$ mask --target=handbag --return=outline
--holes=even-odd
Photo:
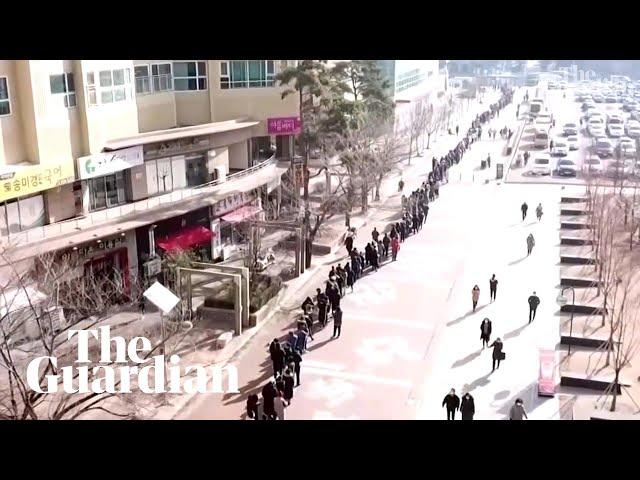
[[[500,352],[499,357],[500,361],[505,360],[506,356],[506,353],[504,352]]]

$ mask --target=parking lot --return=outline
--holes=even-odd
[[[623,182],[627,184],[640,180],[637,151],[640,134],[640,104],[636,103],[640,96],[640,86],[586,83],[562,86],[542,83],[535,87],[529,87],[529,102],[520,107],[521,120],[530,116],[529,110],[540,110],[526,122],[526,127],[513,155],[506,179],[509,182],[575,184],[584,184],[587,178],[592,177],[597,183],[610,185]],[[542,101],[540,107],[530,107],[536,98]],[[528,161],[524,164],[525,151],[529,154]],[[544,131],[548,132],[545,139]]]

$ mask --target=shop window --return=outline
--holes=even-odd
[[[4,236],[8,233],[15,233],[36,227],[45,225],[46,221],[45,215],[44,200],[42,194],[38,194],[33,196],[5,202],[0,205],[0,230]]]
[[[10,103],[8,85],[8,81],[7,77],[0,77],[0,116],[9,115],[11,114],[11,107]]]
[[[206,159],[205,155],[196,155],[192,156],[187,156],[185,161],[186,165],[186,170],[187,186],[197,186],[208,182],[208,172]]]
[[[90,199],[90,206],[91,210],[97,210],[117,206],[126,202],[124,172],[120,171],[110,175],[94,178],[89,180]]]

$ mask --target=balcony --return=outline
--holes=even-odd
[[[12,246],[15,250],[12,256],[14,261],[34,256],[46,251],[58,250],[119,232],[123,232],[182,214],[217,202],[232,194],[249,191],[280,177],[288,168],[290,164],[279,164],[274,157],[248,169],[229,175],[223,180],[218,180],[194,187],[179,190],[131,203],[90,213],[85,216],[23,231],[2,238],[3,247]]]
[[[136,95],[144,95],[173,90],[173,82],[172,75],[168,74],[162,74],[164,75],[140,76],[135,78]]]

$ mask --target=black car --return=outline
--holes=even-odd
[[[560,176],[575,177],[577,174],[577,169],[576,165],[573,161],[565,159],[558,161],[556,170],[558,175]]]

